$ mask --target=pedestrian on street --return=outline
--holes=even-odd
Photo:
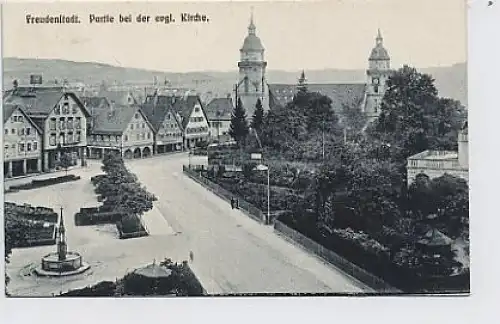
[[[190,262],[193,262],[194,258],[194,254],[191,250],[189,254]]]
[[[239,201],[240,200],[236,199],[236,208],[239,209]]]
[[[234,209],[235,207],[235,201],[233,197],[231,197],[231,208]]]

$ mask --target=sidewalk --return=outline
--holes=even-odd
[[[150,236],[163,235],[169,235],[174,234],[174,230],[172,229],[156,206],[153,206],[153,209],[143,215],[142,219],[148,231]]]

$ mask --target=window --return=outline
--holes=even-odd
[[[25,130],[26,135],[30,135],[31,131],[31,128],[26,128],[26,132]]]
[[[12,134],[16,134],[16,130],[14,129],[12,129],[11,132]]]
[[[56,118],[51,118],[49,122],[49,129],[52,130],[56,130]]]
[[[134,128],[134,124],[131,124],[130,127],[131,130],[135,129]]]
[[[37,151],[37,145],[38,143],[37,142],[33,142],[33,151]]]
[[[65,135],[64,133],[60,133],[59,138],[59,144],[64,145],[66,144],[66,140]]]
[[[199,107],[195,107],[195,112],[199,112],[200,110],[200,108]]]
[[[73,132],[69,132],[67,135],[67,139],[66,139],[68,144],[74,143],[73,142]]]
[[[120,141],[120,137],[118,136],[116,136],[115,139],[116,142],[119,142]]]
[[[69,103],[67,102],[65,102],[64,101],[62,110],[63,114],[69,114]]]
[[[29,143],[27,145],[27,151],[31,151],[32,147],[32,145],[33,144]]]
[[[81,133],[82,132],[78,131],[76,133],[76,139],[75,139],[77,143],[81,142]]]
[[[50,137],[49,142],[51,146],[55,146],[56,144],[56,134],[51,134]]]
[[[103,141],[104,139],[103,135],[99,135],[99,141]]]
[[[151,135],[150,133],[147,133],[147,139],[150,139]]]
[[[128,141],[128,136],[126,135],[124,135],[124,141]]]
[[[14,150],[16,149],[16,144],[12,144],[11,148]]]
[[[9,132],[8,129],[5,129],[4,131],[5,135],[8,135]]]
[[[77,129],[81,129],[81,117],[76,117],[75,126]]]
[[[169,113],[166,117],[167,120],[170,120],[171,119],[171,115]]]
[[[96,135],[92,135],[92,141],[94,141],[94,143],[97,139]]]
[[[78,113],[78,109],[76,104],[73,104],[72,107],[72,112],[73,114],[77,114]]]
[[[9,145],[5,145],[4,150],[4,151],[8,151],[9,149]]]
[[[20,130],[20,135],[25,135],[25,129],[23,128],[21,129]]]
[[[61,113],[61,109],[59,105],[57,105],[54,111],[56,115],[60,115]]]
[[[72,129],[73,127],[73,117],[69,117],[67,122],[68,124],[68,129]]]
[[[17,121],[19,122],[23,122],[23,116],[18,116]]]
[[[59,128],[61,129],[65,129],[66,127],[65,118],[63,117],[62,116],[59,120]]]
[[[145,126],[145,123],[142,123],[142,127],[144,130]]]
[[[25,148],[25,144],[23,143],[21,143],[19,147],[19,151],[22,152],[24,152]]]
[[[135,115],[135,119],[139,119],[140,115],[139,117],[139,113],[136,113]]]

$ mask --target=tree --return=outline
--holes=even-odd
[[[251,127],[257,131],[260,132],[263,122],[264,115],[264,111],[261,100],[259,98],[256,103],[256,108],[252,117]]]
[[[66,171],[66,176],[68,172],[68,168],[73,165],[73,160],[71,155],[67,152],[63,153],[62,152],[59,163],[60,167]]]
[[[229,135],[237,142],[239,146],[242,146],[245,139],[249,132],[246,114],[245,110],[241,101],[239,98],[237,104],[232,114],[230,126],[229,131]]]
[[[394,146],[399,147],[400,151],[397,158],[404,160],[409,156],[423,151],[427,149],[452,149],[456,144],[456,133],[460,126],[460,122],[464,117],[463,109],[459,102],[448,99],[439,98],[437,90],[434,85],[434,81],[430,75],[419,73],[416,69],[405,66],[394,73],[388,80],[387,85],[388,86],[381,104],[381,114],[374,124],[370,131],[370,135]]]

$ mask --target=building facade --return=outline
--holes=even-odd
[[[468,181],[468,168],[469,170],[468,157],[469,152],[468,145],[468,127],[466,122],[458,136],[458,151],[434,151],[428,150],[412,156],[407,159],[407,177],[408,185],[414,182],[416,177],[420,174],[424,174],[432,179],[447,174],[462,178]]]
[[[156,92],[154,95],[146,97],[146,102],[141,107],[146,116],[154,128],[155,134],[155,140],[154,153],[159,154],[177,151],[181,151],[183,146],[183,131],[181,122],[179,119],[180,115],[176,114],[172,105],[175,101],[175,98],[171,96],[159,95]]]
[[[4,133],[3,137],[4,151],[4,177],[14,177],[26,175],[32,173],[37,173],[42,171],[42,131],[23,110],[19,105],[3,104]]]
[[[4,102],[21,106],[26,113],[42,131],[42,169],[46,172],[58,168],[60,163],[61,154],[69,154],[75,166],[79,159],[83,165],[85,161],[87,142],[87,119],[91,116],[78,97],[73,93],[62,90],[46,89],[38,88],[40,89],[25,91],[13,91],[9,96],[5,98]]]
[[[138,105],[131,105],[121,106],[113,105],[113,108],[105,110],[99,110],[93,118],[93,126],[91,132],[89,143],[89,155],[91,158],[100,159],[107,153],[112,151],[119,152],[125,159],[148,157],[152,156],[154,143],[154,129]]]
[[[231,97],[227,98],[215,98],[209,102],[209,103],[206,107],[206,112],[210,127],[210,136],[211,140],[215,140],[219,142],[230,140],[229,129],[230,128],[232,112],[234,108],[233,103]]]
[[[234,99],[235,105],[240,99],[247,114],[248,119],[252,116],[258,99],[260,99],[265,111],[269,108],[268,89],[266,78],[266,71],[267,63],[264,57],[265,50],[260,39],[256,34],[256,28],[252,15],[248,29],[248,33],[240,50],[240,61],[238,62],[239,74],[239,79],[234,91]]]
[[[205,108],[198,95],[189,95],[184,97],[174,98],[173,111],[177,113],[182,125],[183,133],[184,149],[190,149],[196,147],[196,145],[202,142],[208,142],[209,136],[209,128],[208,119],[205,112]]]

